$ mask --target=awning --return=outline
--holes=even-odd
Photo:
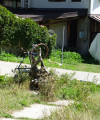
[[[41,21],[45,20],[43,21],[48,20],[61,19],[75,17],[82,16],[86,16],[87,14],[87,9],[67,9],[61,8],[63,9],[58,9],[54,8],[53,10],[53,8],[47,9],[42,9],[44,8],[38,9],[31,8],[27,9],[9,9],[9,10],[18,16],[22,17],[23,18],[30,18],[34,20],[35,21]]]
[[[90,18],[98,22],[100,22],[100,15],[91,15],[93,14],[89,15]]]

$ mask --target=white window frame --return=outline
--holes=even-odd
[[[25,8],[25,0],[21,0],[21,7],[24,8]],[[28,2],[27,5],[28,3],[28,8],[30,8],[30,0],[28,0]]]

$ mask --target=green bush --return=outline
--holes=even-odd
[[[5,42],[3,38],[3,30],[4,30],[6,25],[10,26],[14,23],[13,22],[16,18],[16,16],[10,12],[4,7],[3,8],[0,4],[0,46],[2,42]]]
[[[80,54],[79,54],[75,52],[66,51],[68,52],[63,52],[63,62],[68,64],[72,63],[70,64],[81,63],[83,60]],[[51,60],[58,62],[62,61],[61,60],[62,54],[61,50],[53,50],[53,53],[52,51],[50,58],[51,56]]]
[[[49,47],[49,54],[50,54],[55,45],[56,41],[56,36],[54,33],[51,37],[49,34],[49,32],[47,28],[46,27],[40,28],[41,27],[32,20],[27,18],[26,19],[22,19],[18,17],[17,17],[12,13],[2,6],[0,5],[0,35],[1,45],[2,47],[6,47],[6,45],[8,49],[13,49],[13,51],[19,52],[21,48],[22,47],[27,50],[31,48],[32,46],[32,44],[44,43],[48,45]]]

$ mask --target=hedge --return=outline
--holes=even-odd
[[[21,46],[22,47],[27,50],[30,48],[31,48],[32,44],[44,43],[48,45],[49,47],[49,54],[50,54],[56,43],[56,36],[54,33],[51,37],[49,34],[49,30],[45,27],[42,27],[42,28],[35,22],[31,19],[26,18],[24,19],[19,18],[21,17],[16,17],[14,14],[9,11],[4,7],[0,5],[0,43],[3,48],[3,46],[5,47],[9,47],[9,49],[11,48],[16,51],[20,51]]]

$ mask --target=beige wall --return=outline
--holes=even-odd
[[[87,54],[89,47],[89,22],[88,17],[84,17],[84,18],[78,20],[77,29],[77,47],[79,52],[83,54]],[[64,43],[64,47],[68,48],[67,47],[68,43],[67,36],[67,22],[63,23],[55,24],[53,24],[49,26],[49,29],[52,29],[57,35],[57,44],[61,47],[62,47],[63,33],[63,26],[65,26],[65,30]]]
[[[65,26],[64,37],[64,47],[68,46],[67,45],[67,23],[66,22],[64,23],[53,24],[49,26],[49,29],[53,30],[57,35],[57,45],[60,47],[62,47],[63,35],[63,29]]]

